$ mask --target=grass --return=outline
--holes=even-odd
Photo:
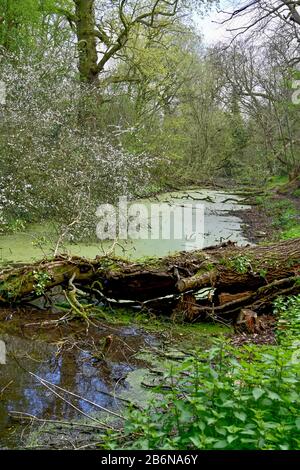
[[[300,188],[299,188],[295,190],[294,190],[292,194],[294,196],[292,197],[300,198]]]
[[[256,202],[261,205],[269,217],[273,218],[273,226],[275,234],[274,238],[278,240],[285,240],[300,237],[300,224],[299,211],[295,199],[300,198],[300,188],[295,189],[293,192],[289,191],[282,192],[281,188],[289,184],[288,176],[284,176],[275,176],[269,179],[267,186],[268,194],[257,197]],[[277,194],[274,192],[277,188]]]
[[[270,178],[267,184],[267,188],[270,189],[274,189],[280,186],[283,186],[287,184],[289,180],[287,175],[282,175],[278,176],[274,176]]]
[[[281,238],[283,239],[287,239],[300,238],[300,224],[297,224],[289,229],[284,231]]]

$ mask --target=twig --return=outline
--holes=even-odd
[[[28,413],[16,411],[9,411],[9,415],[10,415],[16,419],[18,418],[21,419],[33,420],[38,422],[55,424],[60,425],[72,426],[77,427],[87,427],[95,429],[103,429],[102,427],[91,424],[76,422],[77,423],[72,422],[56,420],[47,419],[39,418],[35,416]],[[13,416],[16,415],[18,416]]]
[[[45,381],[33,373],[29,372],[29,374],[33,376],[43,385],[54,394],[77,411],[78,412],[88,418],[92,420],[106,428],[110,429],[114,429],[114,427],[105,423],[102,422],[92,416],[89,415],[80,409],[72,403],[66,399],[44,382]]]
[[[92,401],[77,394],[67,390],[59,386],[39,377],[35,374],[31,372],[28,373],[33,376],[39,380],[40,382],[48,384],[53,387],[58,389],[68,394],[86,402],[94,406],[95,407],[100,409],[119,418],[124,420],[125,418],[122,416],[98,404]]]
[[[11,380],[10,382],[1,389],[0,393],[1,397],[2,395],[7,388],[15,381]]]

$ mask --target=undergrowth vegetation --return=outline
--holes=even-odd
[[[105,446],[111,449],[119,448],[134,449],[258,449],[277,450],[300,449],[300,384],[299,380],[300,368],[299,358],[300,330],[300,296],[294,296],[287,299],[279,298],[275,303],[275,312],[278,317],[276,335],[278,343],[274,346],[263,346],[247,345],[240,348],[233,347],[228,340],[216,339],[212,348],[204,351],[198,351],[179,365],[174,366],[164,375],[162,383],[156,390],[157,394],[143,410],[129,409],[125,426],[121,435],[108,434]]]
[[[271,230],[275,239],[282,240],[296,238],[300,237],[300,227],[299,210],[297,204],[297,196],[293,194],[291,198],[289,195],[279,197],[272,192],[267,196],[260,196],[255,199],[257,203],[271,220]],[[280,188],[280,184],[279,186],[276,188]]]

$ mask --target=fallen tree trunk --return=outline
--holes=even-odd
[[[197,251],[180,253],[163,258],[151,259],[141,262],[132,262],[121,259],[106,257],[98,257],[92,260],[77,257],[59,256],[52,260],[46,260],[27,266],[17,266],[6,268],[0,272],[0,304],[14,303],[28,301],[38,297],[57,286],[62,286],[64,290],[79,288],[102,301],[117,304],[124,301],[159,311],[172,310],[174,315],[181,314],[191,320],[208,316],[238,314],[243,308],[252,309],[261,312],[268,308],[275,298],[279,295],[295,294],[300,292],[300,238],[266,246],[256,246],[238,247],[230,242],[219,246]]]

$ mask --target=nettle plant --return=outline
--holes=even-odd
[[[276,309],[284,322],[284,330],[280,322],[278,332],[280,339],[278,346],[264,346],[248,345],[237,349],[222,339],[216,340],[214,345],[209,351],[199,351],[192,357],[173,367],[163,378],[163,386],[156,388],[160,398],[155,397],[142,411],[134,409],[129,410],[123,435],[116,437],[110,434],[105,443],[107,448],[152,449],[268,449],[273,450],[300,449],[300,363],[293,346],[300,336],[299,318],[300,296],[287,300],[279,299],[276,303]]]
[[[292,348],[296,349],[300,349],[300,295],[296,296],[292,296],[287,299],[282,297],[277,298],[274,304],[275,308],[274,312],[278,317],[276,333],[279,344],[287,345]]]
[[[104,202],[115,202],[119,195],[131,196],[142,186],[147,184],[150,169],[153,162],[147,155],[130,153],[122,147],[122,128],[101,129],[102,96],[100,90],[85,86],[79,83],[70,59],[61,52],[57,55],[55,51],[48,51],[44,58],[22,56],[7,58],[0,65],[0,78],[6,85],[7,94],[5,107],[1,108],[0,130],[1,134],[0,203],[1,224],[4,229],[16,219],[31,222],[52,220],[61,225],[63,231],[66,226],[72,226],[68,233],[71,238],[84,239],[95,233],[95,212],[98,205]]]

